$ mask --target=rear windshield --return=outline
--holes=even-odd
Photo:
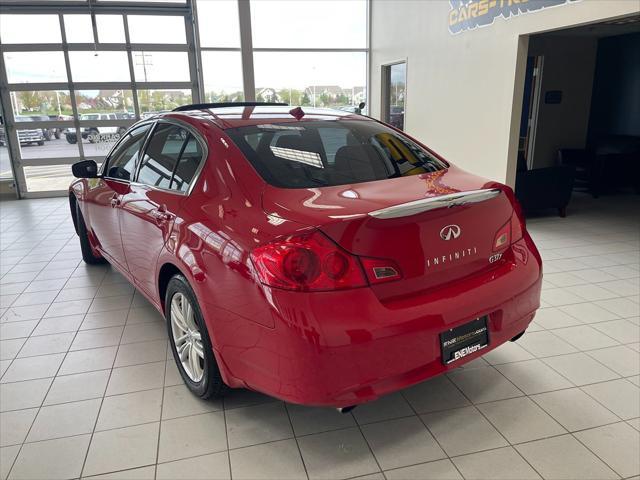
[[[420,174],[437,171],[446,168],[446,164],[406,137],[377,122],[353,120],[309,121],[297,123],[265,124],[225,130],[264,179],[273,186],[284,188],[305,188],[351,184]]]

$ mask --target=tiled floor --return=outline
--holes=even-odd
[[[123,479],[212,478],[257,479],[322,478],[417,479],[492,478],[602,479],[639,476],[640,426],[639,197],[618,196],[593,200],[578,196],[568,218],[547,217],[530,220],[529,227],[545,258],[544,307],[520,342],[506,344],[470,365],[342,415],[333,410],[288,405],[249,391],[234,391],[222,401],[199,402],[184,388],[168,350],[163,320],[113,269],[83,265],[65,199],[3,202],[0,207],[1,236],[0,405],[0,479],[71,478],[98,476]]]

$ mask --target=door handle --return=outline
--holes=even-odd
[[[150,211],[151,216],[153,217],[157,224],[162,224],[169,221],[173,219],[173,215],[161,207],[157,209],[155,209]]]

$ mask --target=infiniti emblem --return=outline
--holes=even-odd
[[[461,234],[461,230],[459,226],[452,224],[453,225],[448,225],[442,228],[440,232],[440,236],[442,239],[447,241],[453,239],[457,239]]]

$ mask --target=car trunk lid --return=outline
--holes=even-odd
[[[438,172],[380,181],[330,187],[303,189],[281,189],[267,186],[263,196],[263,206],[266,212],[278,217],[318,228],[348,252],[360,256],[388,260],[389,266],[397,267],[403,277],[399,280],[376,284],[371,287],[382,300],[396,299],[443,286],[492,267],[496,264],[494,255],[501,252],[494,249],[496,235],[512,216],[513,208],[501,185],[451,167]]]

